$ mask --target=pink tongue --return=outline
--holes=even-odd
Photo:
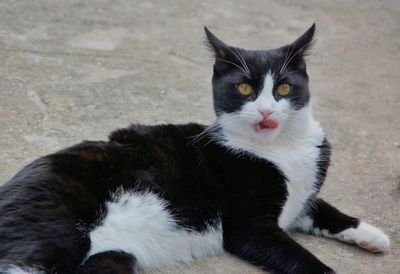
[[[262,121],[261,120],[260,125],[265,128],[270,128],[274,129],[278,127],[278,123],[277,122],[273,120],[266,119]]]

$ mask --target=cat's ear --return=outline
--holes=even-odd
[[[213,52],[216,59],[224,59],[230,54],[229,50],[229,46],[227,45],[213,34],[213,33],[210,32],[206,26],[204,26],[204,29],[207,37],[207,41],[206,44],[212,52]]]
[[[313,23],[313,25],[303,34],[293,42],[294,43],[289,44],[290,51],[293,58],[298,57],[303,57],[309,53],[309,51],[313,45],[314,44],[314,40],[313,40],[316,27],[315,23]]]

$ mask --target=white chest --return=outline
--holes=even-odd
[[[322,142],[322,139],[321,142],[313,144],[306,144],[301,147],[297,147],[296,149],[282,148],[275,149],[271,151],[264,152],[262,156],[275,164],[282,171],[286,178],[287,197],[278,220],[278,225],[284,230],[288,230],[302,211],[307,200],[316,190],[315,185],[317,178],[318,167],[317,162],[320,156],[320,151],[316,146]]]

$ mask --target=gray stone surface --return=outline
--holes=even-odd
[[[38,1],[2,0],[0,4],[0,182],[6,181],[25,164],[40,156],[87,139],[104,139],[111,130],[136,122],[152,124],[169,122],[182,123],[191,121],[209,123],[213,120],[210,84],[212,59],[204,46],[203,24],[209,26],[211,30],[231,44],[249,48],[270,48],[282,45],[294,39],[316,20],[318,30],[317,43],[308,63],[315,115],[322,123],[334,148],[332,164],[322,196],[346,212],[364,219],[380,227],[388,233],[392,241],[392,250],[386,255],[373,255],[348,245],[325,239],[295,234],[296,239],[339,273],[375,273],[400,274],[399,260],[400,228],[400,92],[399,88],[400,54],[400,1],[316,1],[237,1],[131,1],[127,0],[107,1]],[[262,273],[249,265],[227,256],[196,262],[191,266],[183,266],[157,273]]]

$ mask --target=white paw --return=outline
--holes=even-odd
[[[335,235],[336,238],[342,241],[356,244],[360,247],[374,253],[388,251],[390,247],[390,241],[387,235],[385,234],[379,229],[375,227],[364,222],[360,222],[359,226],[357,228],[353,228],[347,229]]]

